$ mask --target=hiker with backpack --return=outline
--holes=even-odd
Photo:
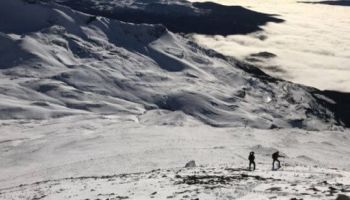
[[[278,151],[272,154],[273,163],[272,161],[272,170],[276,170],[278,169],[281,168],[281,164],[279,160],[277,159],[280,157],[285,157],[280,155],[279,156],[279,151]],[[276,169],[275,168],[275,162],[279,163],[278,164],[278,168]]]
[[[253,172],[255,170],[256,166],[255,161],[255,157],[254,152],[250,152],[248,159],[249,159],[249,170],[252,171],[251,166],[252,164],[253,166]]]

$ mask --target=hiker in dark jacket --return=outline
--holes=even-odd
[[[276,170],[279,169],[281,166],[280,161],[277,159],[280,157],[285,157],[278,154],[280,153],[278,151],[272,154],[273,163],[272,161],[272,170]],[[279,163],[278,164],[278,168],[276,169],[275,168],[275,162]]]
[[[253,170],[251,168],[251,165],[253,165],[253,169],[254,171],[256,167],[255,161],[255,157],[254,152],[250,152],[248,159],[249,159],[249,170]]]

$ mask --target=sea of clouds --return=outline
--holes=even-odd
[[[263,31],[246,35],[216,36],[194,35],[194,38],[202,44],[227,55],[233,56],[240,59],[245,59],[251,54],[262,52],[270,52],[278,56],[273,58],[263,59],[255,63],[260,66],[266,72],[272,75],[294,82],[303,84],[321,89],[336,90],[341,91],[350,92],[350,6],[339,6],[320,4],[307,4],[298,2],[295,0],[226,0],[213,0],[214,2],[227,5],[239,5],[257,11],[266,13],[275,14],[286,22],[282,23],[270,23],[262,27]],[[191,0],[194,1],[207,1],[205,0]]]

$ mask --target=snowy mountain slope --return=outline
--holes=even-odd
[[[262,128],[293,127],[312,129],[324,129],[348,123],[346,116],[333,113],[335,109],[328,105],[337,105],[335,101],[327,97],[320,91],[269,77],[254,67],[217,53],[200,47],[189,40],[168,31],[162,25],[136,25],[84,14],[56,4],[31,4],[18,0],[5,0],[0,2],[0,53],[0,62],[1,90],[0,115],[1,119],[44,119],[76,114],[97,114],[132,115],[137,120],[153,124],[169,123],[165,116],[178,120],[180,124],[194,118],[212,126],[248,126]]]
[[[189,199],[335,199],[338,194],[349,195],[350,141],[349,131],[336,125],[349,125],[349,95],[331,91],[321,91],[270,77],[255,67],[199,46],[192,41],[171,32],[161,25],[131,24],[81,13],[56,4],[37,4],[33,1],[0,0],[0,199]],[[271,171],[271,154],[278,150],[287,157],[282,159],[282,170]],[[247,172],[247,157],[250,151],[256,151],[257,171]],[[192,168],[182,168],[186,162],[194,159],[199,166]],[[340,129],[340,131],[311,131],[286,127],[298,127],[308,129]],[[264,128],[276,128],[271,131]]]
[[[267,199],[275,195],[279,199],[301,198],[306,199],[335,199],[337,194],[344,193],[349,194],[349,186],[350,152],[349,148],[350,140],[349,130],[341,131],[307,131],[300,129],[282,129],[268,130],[248,128],[218,128],[190,123],[181,126],[177,124],[164,126],[135,123],[132,117],[102,116],[85,115],[43,120],[0,120],[0,199],[30,199],[47,195],[41,199],[83,199],[87,198],[94,199],[112,199],[118,196],[129,196],[129,199],[150,199],[152,193],[157,192],[154,199],[166,199],[163,197],[173,195],[175,199],[182,199],[182,193],[202,199],[214,199],[227,196],[227,199]],[[287,157],[281,158],[282,170],[271,171],[271,154],[277,150]],[[247,172],[249,151],[256,151],[257,172]],[[185,163],[195,159],[197,168],[184,169]]]

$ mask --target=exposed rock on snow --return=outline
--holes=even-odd
[[[340,193],[336,199],[337,200],[350,200],[350,197],[346,195],[342,194],[341,195]]]
[[[261,128],[296,127],[310,129],[328,129],[336,125],[350,125],[349,112],[339,107],[348,104],[341,99],[333,98],[335,95],[270,77],[255,67],[201,47],[189,40],[168,31],[161,25],[130,24],[80,13],[69,8],[54,4],[31,4],[18,0],[2,0],[0,4],[0,75],[1,79],[0,94],[3,101],[0,102],[0,119],[45,119],[77,114],[134,115],[141,123],[156,124],[169,124],[169,119],[180,120],[171,124],[182,124],[194,118],[203,123],[218,127],[233,126],[247,126]],[[163,112],[153,112],[158,109],[168,111],[162,121]],[[176,116],[170,113],[177,112]]]
[[[196,167],[196,164],[194,160],[189,161],[187,164],[186,162],[185,168],[191,168]]]

